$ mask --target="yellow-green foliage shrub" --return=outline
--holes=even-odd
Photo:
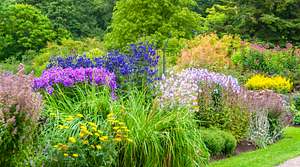
[[[220,38],[215,34],[213,33],[211,34],[199,36],[192,40],[187,43],[187,48],[182,51],[181,56],[178,60],[177,63],[178,68],[183,69],[181,68],[196,67],[228,67],[232,66],[231,55],[242,47],[242,40],[238,36],[226,35]]]
[[[53,43],[48,43],[47,47],[41,50],[40,54],[34,58],[32,66],[34,70],[37,75],[41,74],[41,71],[45,69],[49,60],[52,56],[57,56],[66,57],[70,55],[81,55],[85,52],[86,56],[90,58],[103,55],[105,52],[105,50],[101,42],[95,39],[91,38],[87,38],[80,41],[69,39],[62,40],[61,44]]]
[[[279,93],[286,93],[290,92],[293,88],[293,85],[291,81],[290,80],[280,76],[270,77],[258,74],[253,76],[247,81],[245,85],[248,89],[255,90],[262,90],[266,89],[273,90]]]

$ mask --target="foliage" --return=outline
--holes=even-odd
[[[251,44],[251,46],[243,49],[239,53],[235,54],[232,58],[235,64],[245,70],[257,71],[271,75],[279,75],[286,76],[293,79],[293,80],[297,80],[299,73],[299,65],[298,65],[300,58],[295,55],[299,54],[294,49],[290,47],[284,48],[278,48],[270,49],[261,45]]]
[[[158,100],[161,106],[167,107],[171,107],[182,106],[189,107],[190,110],[197,110],[198,100],[202,98],[198,96],[200,92],[205,90],[205,88],[198,84],[201,82],[206,82],[212,84],[216,83],[220,85],[226,89],[231,89],[235,92],[239,92],[241,89],[239,85],[237,80],[231,76],[227,76],[222,74],[211,72],[205,69],[198,69],[193,68],[187,69],[179,73],[172,74],[166,78],[162,79],[158,84],[159,91],[158,96]]]
[[[268,77],[263,75],[257,74],[259,75],[255,75],[250,78],[245,85],[246,88],[253,90],[262,90],[266,89],[273,90],[279,93],[287,93],[291,91],[293,87],[293,84],[287,79],[283,77],[279,76],[272,77]]]
[[[297,1],[291,1],[287,0],[279,1],[266,0],[268,1],[256,0],[249,1],[241,0],[226,0],[221,4],[216,4],[209,10],[209,14],[206,18],[205,28],[209,31],[216,31],[219,33],[224,33],[241,34],[245,38],[257,38],[261,40],[275,43],[279,43],[283,44],[289,41],[295,43],[299,42],[299,39],[296,34],[298,34],[300,30],[299,25],[299,10]]]
[[[198,106],[199,110],[197,112],[197,118],[199,121],[201,126],[209,128],[213,128],[213,127],[230,132],[238,140],[244,139],[248,133],[250,117],[250,114],[245,106],[244,107],[243,101],[240,97],[236,95],[237,93],[224,89],[218,85],[203,85],[203,91],[199,92]]]
[[[293,115],[294,113],[293,118],[293,124],[298,125],[300,124],[300,97],[298,94],[294,96],[293,95],[291,103],[291,107],[294,112]]]
[[[76,40],[68,39],[64,39],[58,44],[54,42],[49,42],[46,48],[41,49],[37,56],[33,59],[32,64],[32,66],[34,70],[36,75],[40,75],[42,72],[42,70],[46,69],[47,64],[51,57],[53,56],[57,56],[66,57],[71,54],[72,55],[80,55],[84,54],[88,57],[91,58],[105,54],[105,50],[101,42],[93,38],[85,38],[87,39]]]
[[[42,109],[42,100],[40,95],[32,91],[31,84],[32,84],[33,76],[31,75],[24,75],[24,68],[21,64],[18,73],[14,75],[7,73],[1,73],[0,76],[0,142],[1,146],[0,151],[0,164],[6,166],[14,166],[18,164],[18,159],[23,153],[24,149],[31,144],[34,138],[34,133],[36,129],[41,109]]]
[[[71,32],[73,36],[77,38],[82,37],[102,37],[111,19],[114,5],[115,5],[115,0],[63,0],[65,1],[57,0],[45,0],[41,1],[29,0],[17,0],[18,3],[25,3],[33,5],[40,9],[53,23],[54,29],[62,29],[60,28],[66,29]]]
[[[53,30],[50,20],[45,16],[36,8],[29,5],[19,4],[8,6],[5,10],[1,10],[0,17],[1,22],[0,23],[0,59],[2,60],[11,56],[15,56],[19,59],[23,58],[21,57],[26,51],[31,50],[37,51],[42,48],[46,45],[47,41],[54,41],[55,39],[59,40],[62,36],[59,36],[59,34]]]
[[[232,154],[235,149],[237,145],[237,142],[233,135],[227,132],[216,129],[204,129],[202,130],[201,131],[201,138],[205,144],[205,145],[208,149],[211,155],[218,155],[222,154],[227,155]]]
[[[130,49],[128,50],[128,54],[124,54],[117,51],[108,52],[106,56],[99,57],[95,57],[93,60],[83,56],[75,57],[70,56],[66,58],[57,57],[50,60],[50,62],[47,67],[49,68],[53,67],[72,68],[77,68],[84,67],[82,68],[95,67],[103,67],[116,74],[120,87],[123,88],[128,85],[133,86],[141,87],[145,86],[150,83],[154,82],[157,78],[159,56],[157,52],[153,46],[147,43],[143,44],[136,45],[132,44]]]
[[[221,38],[219,38],[216,34],[212,33],[207,35],[201,35],[188,42],[188,47],[182,51],[181,57],[177,60],[177,67],[182,68],[190,67],[199,68],[204,68],[202,67],[209,68],[228,68],[233,66],[230,58],[232,54],[240,50],[241,46],[242,48],[241,40],[238,36],[226,35]]]
[[[117,2],[113,14],[111,26],[108,33],[105,36],[105,43],[108,48],[122,48],[127,46],[128,44],[137,42],[142,38],[150,39],[149,38],[153,39],[157,42],[159,47],[161,47],[164,41],[168,38],[173,38],[177,39],[182,38],[190,38],[193,36],[193,32],[199,32],[201,17],[197,13],[193,12],[188,8],[196,3],[192,0],[173,1],[169,0],[162,1],[158,0],[153,1],[149,0],[140,1],[130,0],[122,0]]]
[[[197,5],[192,7],[192,10],[202,15],[203,16],[207,16],[208,12],[207,14],[207,9],[211,8],[214,5],[218,4],[222,2],[221,0],[196,0],[194,1],[198,4]]]
[[[201,166],[207,163],[208,154],[201,139],[201,131],[197,130],[197,125],[194,119],[194,114],[183,108],[178,108],[171,110],[162,110],[145,101],[147,94],[141,92],[133,91],[129,92],[128,97],[121,99],[118,104],[119,108],[113,109],[126,117],[124,119],[131,135],[132,143],[127,143],[121,150],[118,164],[122,166],[183,166],[181,165],[190,166]]]

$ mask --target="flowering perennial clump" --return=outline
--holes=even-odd
[[[12,127],[12,135],[17,135],[19,128],[14,125],[20,124],[15,122],[19,119],[20,123],[25,122],[29,120],[34,121],[32,122],[37,122],[39,117],[40,111],[42,107],[42,98],[40,94],[33,92],[32,87],[33,75],[24,75],[24,69],[23,65],[20,65],[17,75],[15,75],[8,73],[1,73],[0,76],[0,124],[2,124],[6,127]],[[20,121],[20,115],[22,119]]]
[[[232,89],[232,91],[237,93],[240,92],[241,88],[238,83],[237,79],[236,79],[231,76],[227,76],[222,74],[211,72],[205,69],[198,69],[190,68],[192,69],[187,69],[177,74],[171,74],[171,76],[162,80],[158,85],[160,90],[161,94],[159,98],[161,105],[178,105],[197,106],[198,93],[206,90],[201,90],[200,86],[201,82],[210,83],[214,83],[218,84],[222,87],[228,89]]]
[[[132,44],[128,54],[123,54],[118,51],[114,51],[108,52],[106,56],[97,57],[93,59],[88,58],[85,56],[70,56],[66,58],[58,57],[53,57],[48,64],[47,68],[59,67],[64,68],[91,68],[95,67],[100,68],[105,68],[111,72],[113,72],[119,77],[117,78],[123,77],[136,76],[131,78],[132,80],[137,81],[142,81],[138,78],[144,77],[148,82],[152,82],[156,79],[156,75],[158,71],[157,68],[159,57],[155,49],[151,45],[147,44],[142,44],[138,45]],[[136,78],[136,80],[133,79]]]
[[[110,150],[113,155],[114,145],[120,142],[130,142],[132,141],[128,136],[129,131],[125,123],[117,119],[117,117],[113,112],[107,115],[106,123],[107,121],[107,126],[102,126],[105,124],[99,124],[96,122],[88,120],[88,116],[80,114],[65,116],[62,120],[62,124],[57,125],[57,130],[62,133],[65,133],[74,129],[79,129],[74,133],[70,133],[70,135],[65,139],[63,143],[58,143],[53,146],[64,158],[76,159],[77,158],[103,158],[105,161],[105,154]]]
[[[287,79],[283,77],[279,76],[272,77],[268,77],[263,75],[254,75],[254,76],[250,78],[247,82],[245,86],[249,89],[256,90],[260,90],[267,89],[274,90],[277,92],[282,93],[286,93],[291,91],[293,86],[292,87],[292,83]]]
[[[104,85],[108,86],[113,92],[117,87],[116,78],[114,74],[110,72],[103,68],[75,68],[77,69],[70,68],[66,68],[64,69],[60,67],[56,67],[44,71],[41,77],[34,79],[33,86],[35,90],[44,89],[50,94],[52,94],[54,90],[53,86],[57,84],[61,84],[66,87],[70,87],[73,86],[78,83],[87,83],[95,85]]]
[[[21,149],[25,148],[26,144],[30,143],[33,137],[39,118],[40,112],[42,108],[42,99],[41,95],[33,91],[32,87],[33,75],[25,75],[23,65],[20,65],[18,73],[15,75],[8,73],[0,73],[0,146],[0,163],[6,167],[6,164],[10,165],[12,157],[22,151]]]

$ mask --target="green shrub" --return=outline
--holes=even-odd
[[[56,32],[52,29],[51,21],[45,16],[36,8],[32,6],[23,4],[15,4],[17,5],[12,5],[0,11],[0,61],[12,56],[15,56],[19,59],[21,59],[23,54],[28,50],[32,50],[37,51],[45,46],[48,41],[52,41],[58,37]]]
[[[229,133],[224,131],[223,131],[218,132],[222,135],[225,140],[225,144],[224,151],[223,150],[224,154],[228,155],[226,154],[232,154],[234,152],[237,145],[237,141],[233,135]]]
[[[237,142],[233,135],[227,132],[216,129],[205,129],[201,130],[201,138],[208,149],[211,155],[221,155],[219,154],[229,155],[233,153],[237,145]]]
[[[201,138],[203,141],[205,145],[209,151],[211,155],[215,155],[219,154],[224,150],[225,146],[225,141],[223,137],[215,130],[202,130],[201,133]]]

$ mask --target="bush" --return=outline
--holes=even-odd
[[[293,87],[293,84],[287,79],[283,77],[279,76],[272,77],[268,77],[263,75],[254,75],[248,80],[246,84],[245,83],[246,88],[253,90],[262,90],[266,89],[273,90],[279,93],[287,93],[291,91]]]
[[[184,68],[192,68],[190,67],[199,68],[213,68],[218,70],[233,67],[233,65],[230,58],[233,53],[237,52],[241,49],[242,45],[241,43],[241,39],[237,36],[226,35],[220,38],[215,34],[210,34],[206,35],[201,35],[188,42],[187,48],[183,50],[181,56],[177,62],[177,67],[181,69]]]
[[[237,145],[237,142],[233,135],[227,132],[216,129],[204,129],[202,130],[201,131],[201,138],[208,149],[211,155],[218,155],[222,154],[225,155],[229,155],[233,153]]]
[[[15,4],[17,5],[12,5],[0,11],[0,61],[12,56],[15,56],[19,59],[21,59],[23,54],[28,50],[32,50],[37,51],[44,47],[48,41],[52,41],[58,37],[56,32],[52,28],[50,20],[45,16],[37,9],[33,6],[21,4]]]
[[[22,160],[26,159],[24,157],[25,152],[27,151],[27,155],[30,152],[28,148],[32,144],[35,135],[36,130],[42,105],[42,100],[40,95],[32,91],[31,85],[32,85],[33,77],[32,75],[27,76],[27,75],[24,75],[24,67],[21,64],[17,75],[13,75],[8,73],[2,73],[0,74],[0,164],[5,166],[17,166],[18,163],[22,162]],[[24,151],[24,149],[28,149],[28,150]],[[25,159],[19,159],[21,157]]]
[[[43,72],[41,71],[47,68],[46,67],[51,57],[55,56],[59,56],[65,58],[69,56],[70,55],[81,55],[85,54],[87,57],[91,58],[103,55],[105,54],[105,50],[101,42],[100,42],[95,39],[89,38],[84,39],[79,41],[70,39],[64,39],[58,44],[54,42],[49,42],[46,48],[42,49],[34,59],[33,58],[32,66],[35,72],[35,74],[39,75]]]

